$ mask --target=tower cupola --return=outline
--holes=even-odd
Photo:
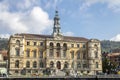
[[[60,20],[57,9],[55,12],[54,22],[53,33],[53,37],[60,35],[61,35],[61,29],[60,24]]]

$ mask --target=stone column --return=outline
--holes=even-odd
[[[63,58],[63,49],[62,47],[60,51],[61,55],[61,58]]]
[[[54,54],[54,58],[56,58],[56,47],[54,47],[53,54]]]
[[[78,62],[74,61],[74,70],[78,69],[77,68],[77,63]]]
[[[59,61],[61,62],[61,69],[65,68],[64,67],[64,62],[63,61]]]
[[[57,62],[55,60],[54,65],[55,70],[56,68],[56,64]]]
[[[49,58],[49,49],[47,47],[46,54],[47,58]]]
[[[47,46],[46,55],[46,67],[49,67],[49,62],[48,64],[49,60],[49,48]]]

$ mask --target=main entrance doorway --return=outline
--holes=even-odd
[[[57,68],[60,69],[61,69],[61,62],[59,60],[57,63]]]

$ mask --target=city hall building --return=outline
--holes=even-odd
[[[67,36],[62,35],[61,30],[60,23],[60,19],[57,11],[56,10],[54,20],[53,33],[50,35],[33,34],[29,34],[25,33],[11,35],[10,39],[9,40],[9,52],[8,50],[9,58],[9,73],[12,75],[16,74],[21,75],[24,73],[26,74],[24,75],[37,74],[44,74],[45,69],[49,69],[49,72],[52,74],[56,73],[55,76],[59,71],[67,73],[66,72],[66,71],[71,74],[73,73],[77,73],[79,75],[85,75],[83,74],[91,75],[95,75],[100,72],[102,72],[102,65],[101,52],[101,48],[100,41],[96,39],[89,39],[81,37]]]

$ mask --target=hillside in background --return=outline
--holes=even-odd
[[[111,41],[107,40],[103,40],[105,41],[101,41],[102,52],[120,52],[120,42]]]
[[[120,42],[111,41],[107,40],[102,40],[104,41],[101,41],[102,52],[120,52]],[[6,38],[0,38],[0,50],[5,50],[3,49],[7,50],[8,49],[7,44],[8,46],[8,39]]]
[[[8,39],[6,38],[0,38],[0,50],[7,50],[8,49],[7,44],[8,46]]]

